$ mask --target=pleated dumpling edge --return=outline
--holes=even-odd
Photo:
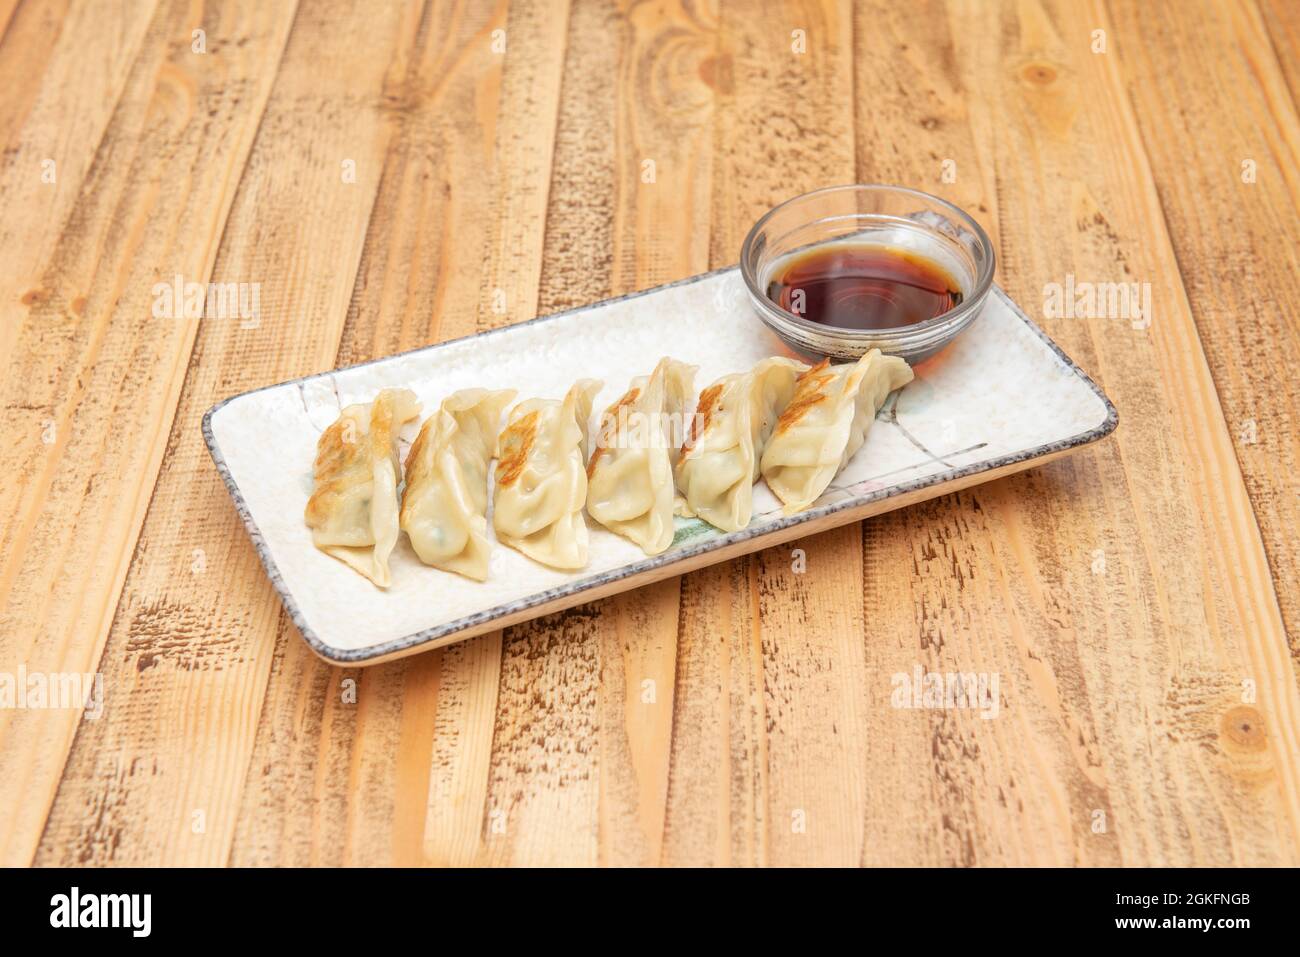
[[[588,531],[582,511],[588,493],[584,454],[592,402],[603,383],[593,379],[581,379],[572,386],[562,400],[526,398],[510,411],[507,422],[498,439],[498,458],[494,496],[493,524],[498,540],[537,562],[566,571],[584,567],[588,560]]]
[[[801,375],[796,385],[795,395],[781,415],[761,458],[760,471],[769,488],[782,501],[784,514],[794,514],[809,507],[821,496],[832,480],[862,446],[876,414],[890,393],[912,381],[914,374],[905,360],[871,349],[856,363],[832,366],[824,361]]]
[[[494,390],[475,388],[458,391],[444,399],[439,409],[424,423],[406,458],[406,481],[399,521],[419,559],[425,564],[481,581],[488,577],[490,546],[487,531],[488,476],[502,414],[516,394],[514,389]]]
[[[342,410],[338,419],[320,435],[313,470],[313,491],[304,511],[304,519],[311,531],[315,546],[386,589],[392,583],[388,559],[398,539],[398,506],[397,489],[401,471],[397,445],[400,426],[419,415],[420,404],[414,393],[406,389],[385,389],[371,403],[350,405]]]
[[[677,496],[673,470],[679,456],[689,408],[694,399],[694,377],[698,367],[665,356],[650,375],[634,377],[624,395],[605,410],[587,469],[588,478],[587,511],[599,524],[637,544],[648,555],[660,554],[671,545],[675,531],[673,520]]]

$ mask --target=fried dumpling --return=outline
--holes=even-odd
[[[627,392],[603,413],[598,440],[588,465],[587,510],[596,521],[640,546],[649,555],[661,553],[671,545],[674,533],[675,489],[673,470],[679,456],[686,409],[693,397],[693,380],[697,368],[667,357],[660,361],[651,375],[634,378]]]
[[[675,470],[677,486],[685,498],[688,512],[727,532],[745,527],[751,519],[753,483],[758,479],[761,455],[781,413],[793,398],[797,377],[809,367],[784,356],[761,360],[748,372],[723,376],[701,393],[689,433]]]
[[[856,363],[830,366],[825,360],[799,377],[793,399],[780,416],[775,429],[761,457],[761,473],[774,494],[783,502],[786,515],[805,510],[822,494],[838,472],[862,446],[876,414],[890,393],[911,381],[914,373],[903,359],[884,355],[873,348]]]
[[[398,505],[397,490],[399,477],[398,432],[403,424],[419,415],[420,405],[413,392],[401,388],[381,391],[372,403],[349,405],[319,439],[314,468],[314,488],[303,515],[318,548],[352,567],[382,588],[392,583],[388,560],[398,536]]]
[[[493,522],[499,540],[536,561],[558,569],[579,569],[588,562],[588,531],[582,511],[588,490],[583,454],[593,399],[603,383],[586,378],[575,383],[562,401],[535,398],[522,401],[510,411],[506,427],[499,435]]]
[[[516,394],[514,390],[489,390],[477,388],[458,391],[445,399],[436,413],[426,420],[407,457],[405,465],[405,486],[400,514],[400,527],[406,532],[417,555],[426,564],[484,582],[488,575],[490,544],[487,535],[488,476],[502,412]]]

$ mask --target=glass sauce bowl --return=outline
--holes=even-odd
[[[754,307],[762,321],[793,349],[808,356],[852,362],[874,347],[915,364],[946,346],[980,314],[992,285],[995,257],[990,239],[977,222],[960,208],[942,199],[917,190],[885,185],[849,185],[829,187],[804,194],[774,207],[754,224],[742,246],[740,269]],[[882,329],[848,329],[810,321],[783,308],[768,296],[769,283],[791,256],[804,255],[814,248],[836,243],[855,246],[884,246],[930,260],[957,283],[962,299],[955,307],[935,317],[906,326]]]

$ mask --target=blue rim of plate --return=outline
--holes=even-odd
[[[740,268],[732,265],[639,291],[430,345],[416,348],[345,367],[294,378],[234,395],[212,406],[202,417],[202,431],[205,443],[270,580],[290,618],[312,650],[323,659],[338,665],[355,665],[399,654],[509,615],[521,612],[716,550],[854,508],[1086,445],[1108,436],[1118,425],[1118,411],[1103,391],[995,282],[990,288],[1102,402],[1108,414],[1100,425],[1077,435],[1026,450],[956,468],[812,508],[797,514],[690,544],[586,578],[580,579],[395,639],[364,648],[342,650],[322,641],[305,619],[270,554],[269,548],[228,466],[211,428],[212,415],[233,401],[268,390],[295,385],[419,353],[429,352],[471,339],[482,338],[706,280]]]

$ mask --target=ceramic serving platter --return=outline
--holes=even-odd
[[[696,519],[678,519],[673,546],[654,558],[590,520],[589,566],[574,573],[549,569],[504,546],[493,546],[489,580],[479,583],[421,564],[403,535],[391,558],[393,584],[385,591],[314,547],[302,514],[312,488],[312,467],[317,439],[347,404],[370,401],[381,388],[408,387],[419,396],[425,418],[447,394],[466,387],[516,388],[520,396],[562,397],[574,380],[589,376],[605,381],[595,407],[602,410],[665,353],[698,366],[697,391],[725,373],[743,371],[762,358],[790,352],[755,318],[737,269],[731,268],[514,326],[238,395],[212,408],[202,420],[206,442],[272,582],[310,648],[329,661],[354,665],[370,664],[433,648],[1041,464],[1108,435],[1115,427],[1118,414],[1103,392],[996,286],[982,315],[947,350],[915,367],[916,380],[887,400],[861,449],[811,509],[787,518],[761,480],[754,493],[754,517],[746,529],[726,534]],[[413,423],[404,430],[402,456],[418,427]]]

